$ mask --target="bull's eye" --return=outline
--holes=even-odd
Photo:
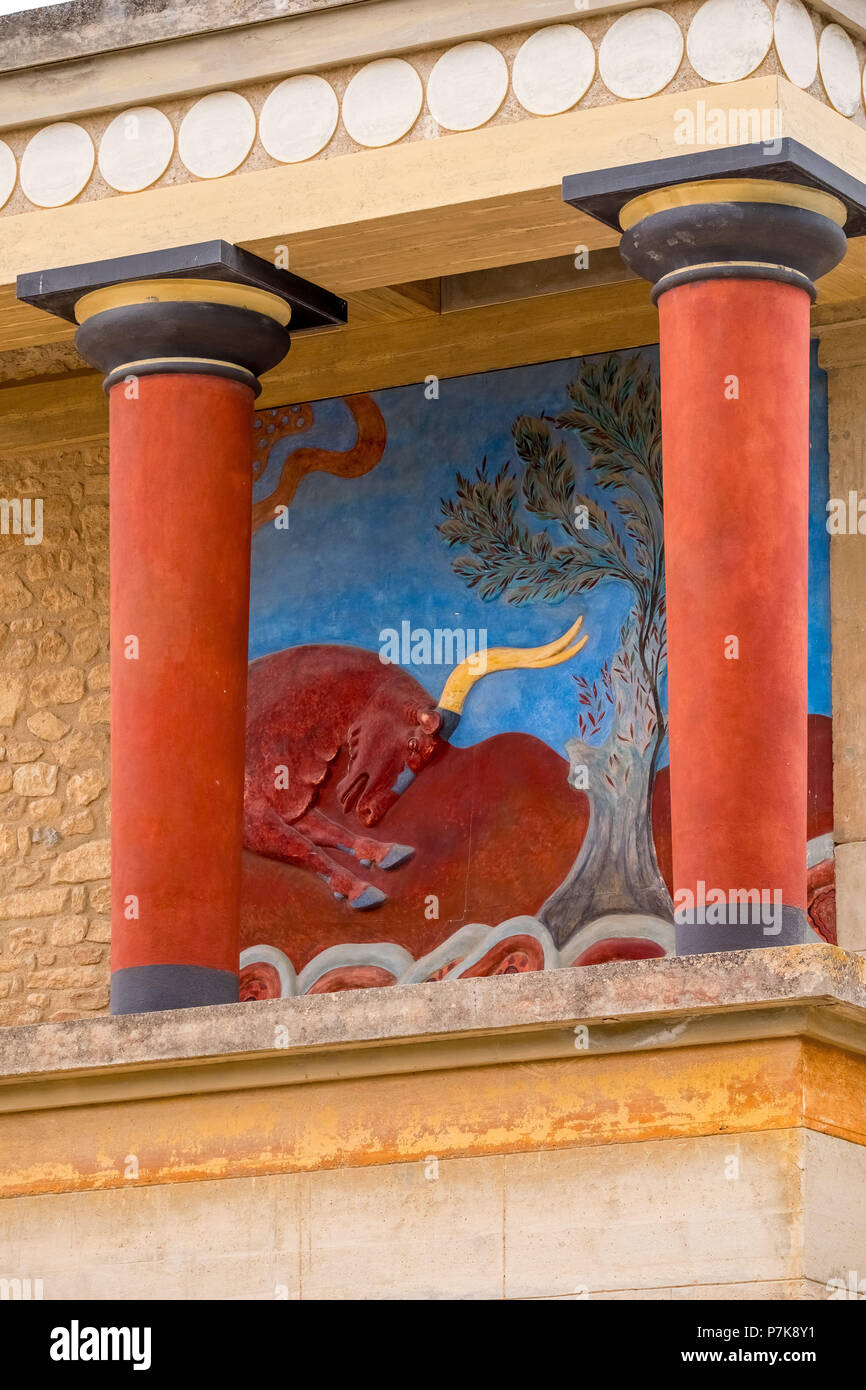
[[[419,749],[419,745],[417,739],[411,737],[408,742],[408,751],[413,754],[417,753]]]

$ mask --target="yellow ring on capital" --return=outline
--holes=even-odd
[[[291,306],[279,296],[254,286],[216,280],[184,278],[179,277],[125,282],[92,291],[82,296],[75,306],[76,319],[80,325],[97,314],[112,309],[132,306],[150,302],[176,303],[181,302],[196,302],[228,305],[261,313],[286,327],[291,319]]]
[[[626,231],[648,216],[675,208],[723,202],[765,203],[793,207],[823,215],[843,228],[847,220],[847,210],[840,199],[819,189],[769,180],[740,178],[696,181],[673,185],[641,194],[627,202],[620,211],[619,218],[622,230]]]

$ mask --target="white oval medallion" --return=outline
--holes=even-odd
[[[14,154],[10,147],[4,142],[0,140],[0,208],[2,208],[9,199],[14,189],[17,175],[17,166]]]
[[[457,131],[473,129],[483,125],[495,115],[505,98],[508,87],[508,67],[501,53],[491,43],[470,41],[450,49],[439,58],[431,71],[427,87],[427,102],[434,119],[446,129]]]
[[[118,115],[108,126],[100,143],[98,161],[100,172],[109,186],[120,192],[133,192],[147,188],[163,174],[171,160],[175,142],[174,130],[167,116],[155,107],[135,107]]]
[[[215,178],[234,172],[247,156],[254,142],[256,130],[256,117],[250,103],[237,92],[225,91],[206,95],[194,104],[182,121],[178,139],[178,148],[181,160],[189,172],[200,178]]]
[[[688,32],[687,49],[689,61],[700,76],[711,82],[729,82],[741,79],[753,73],[766,56],[773,38],[773,18],[763,0],[706,0],[693,18]]]
[[[847,32],[838,24],[829,24],[821,34],[819,44],[819,62],[821,79],[828,98],[837,111],[846,116],[853,116],[861,104],[861,80],[859,64],[855,47]]]
[[[336,128],[339,114],[339,103],[334,90],[323,77],[305,74],[291,77],[280,83],[267,97],[259,117],[259,134],[262,145],[273,158],[285,163],[301,162],[317,154],[328,144]]]
[[[349,135],[360,144],[369,147],[381,147],[397,141],[411,129],[420,113],[423,102],[423,86],[419,75],[411,64],[401,58],[384,58],[365,65],[349,82],[343,98],[342,109],[343,122]]]
[[[641,9],[626,14],[615,20],[602,39],[599,51],[599,73],[605,85],[613,95],[626,99],[641,99],[661,91],[674,77],[681,63],[683,51],[683,35],[676,21],[663,10]]]
[[[517,99],[526,110],[537,115],[552,115],[567,111],[579,101],[591,84],[595,71],[595,51],[589,38],[575,25],[561,24],[538,31],[525,41],[515,57],[512,70],[512,86]]]
[[[810,14],[801,0],[778,0],[774,18],[774,41],[779,62],[787,78],[796,85],[805,89],[816,80],[818,64],[818,45]]]
[[[20,177],[22,190],[31,202],[40,207],[57,207],[72,201],[85,187],[93,170],[95,159],[94,147],[90,136],[84,128],[74,123],[60,122],[46,127],[36,133],[27,144],[21,162]]]

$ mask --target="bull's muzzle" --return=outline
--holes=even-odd
[[[416,775],[408,766],[404,766],[391,789],[393,793],[399,796],[403,793],[414,780]]]

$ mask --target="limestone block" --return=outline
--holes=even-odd
[[[835,1279],[841,1281],[844,1290],[866,1297],[866,1202],[863,1197],[866,1186],[866,1147],[838,1137],[807,1129],[803,1141],[803,1201],[805,1217],[804,1246],[804,1274],[825,1287],[824,1298],[835,1290],[825,1286]]]
[[[42,709],[27,717],[27,727],[36,737],[49,742],[55,741],[68,732],[70,726],[47,709]]]
[[[59,966],[61,967],[38,970],[31,976],[31,983],[34,988],[55,989],[79,989],[101,984],[102,973],[98,968],[86,966]]]
[[[94,943],[85,943],[74,947],[72,952],[73,960],[76,964],[85,965],[96,965],[105,958],[104,946]]]
[[[310,1173],[302,1258],[303,1296],[316,1299],[339,1299],[352,1287],[355,1296],[371,1299],[408,1298],[494,1299],[503,1296],[502,1194],[503,1160],[498,1154],[481,1159],[436,1160],[433,1154],[430,1161],[323,1171]]]
[[[82,703],[79,712],[79,718],[82,724],[90,725],[108,722],[110,717],[110,698],[107,690],[98,694],[89,695]]]
[[[176,1185],[147,1183],[147,1158],[139,1154],[141,1186],[133,1178],[122,1188],[89,1193],[82,1204],[79,1194],[61,1194],[53,1198],[31,1197],[0,1204],[0,1247],[10,1268],[45,1270],[45,1299],[65,1298],[78,1279],[76,1297],[138,1299],[274,1298],[279,1284],[293,1300],[299,1295],[299,1234],[302,1176],[288,1174],[276,1179],[242,1178],[231,1184],[209,1181]]]
[[[14,724],[17,716],[23,704],[25,692],[24,682],[18,677],[6,672],[0,672],[0,727],[11,728]]]
[[[866,950],[866,842],[837,844],[835,852],[836,912],[838,944],[849,950]]]
[[[36,654],[36,648],[32,639],[20,638],[11,643],[4,653],[3,660],[7,668],[22,670],[31,664]]]
[[[7,573],[0,575],[0,607],[6,615],[25,608],[33,601],[33,594],[21,581],[16,575]]]
[[[11,1001],[0,1004],[0,1026],[16,1026],[33,1024],[40,1021],[40,1015],[38,1011],[21,1001]]]
[[[104,884],[91,888],[89,896],[90,905],[95,912],[109,912],[111,908],[111,890],[109,884]]]
[[[106,983],[98,988],[72,993],[71,1002],[74,1008],[78,1010],[91,1011],[107,1009],[109,1002],[109,988]]]
[[[41,603],[47,611],[56,613],[67,612],[78,607],[80,603],[80,598],[64,581],[59,580],[46,585],[41,594]]]
[[[106,878],[110,872],[110,842],[106,839],[86,843],[64,853],[59,856],[52,866],[51,875],[51,883],[79,883],[94,879]]]
[[[29,582],[45,580],[54,572],[54,562],[51,556],[45,554],[40,551],[36,551],[28,556],[23,569]]]
[[[45,762],[34,762],[24,764],[16,768],[13,780],[13,790],[19,795],[31,797],[49,796],[53,794],[57,785],[58,765]]]
[[[87,806],[98,797],[107,785],[107,779],[101,770],[97,768],[90,768],[81,773],[71,776],[67,785],[67,799],[71,804],[79,806]]]
[[[41,637],[38,646],[38,653],[40,661],[56,664],[63,662],[68,658],[70,650],[68,643],[61,633],[55,630],[50,630]]]
[[[0,898],[0,920],[10,920],[16,918],[34,918],[55,915],[63,911],[68,895],[68,888],[56,887],[8,895]]]
[[[100,757],[100,749],[93,739],[78,730],[73,730],[58,744],[54,754],[61,766],[67,769],[73,769],[85,762],[92,761]]]
[[[51,940],[55,945],[69,946],[83,941],[87,933],[88,925],[88,919],[85,915],[77,914],[70,914],[57,918],[51,929]]]
[[[866,565],[864,561],[865,537],[856,533],[830,536],[833,707],[834,815],[837,841],[866,841],[866,641]],[[828,366],[830,475],[829,497],[846,500],[852,490],[860,496],[866,495],[866,451],[863,446],[866,391],[866,364],[834,366],[834,358],[844,345],[835,346],[831,338],[826,346],[822,340],[822,365]]]
[[[45,927],[29,925],[27,926],[14,928],[9,931],[7,937],[7,947],[12,955],[30,946],[45,944]]]
[[[84,673],[79,667],[67,666],[54,671],[44,672],[34,678],[30,686],[30,699],[37,708],[57,703],[62,704],[75,703],[81,699],[84,693]]]
[[[99,630],[92,625],[75,634],[72,645],[72,655],[74,662],[85,663],[91,660],[99,652],[100,642]]]
[[[173,1184],[154,1182],[142,1153],[138,1175],[119,1188],[12,1198],[0,1204],[0,1245],[11,1271],[41,1271],[45,1299],[272,1298],[355,1299],[541,1298],[555,1300],[671,1301],[812,1300],[826,1298],[833,1271],[862,1273],[865,1220],[849,1218],[866,1176],[866,1149],[821,1133],[784,1131],[733,1136],[709,1136],[530,1154],[421,1162]],[[719,1175],[727,1167],[735,1149],[741,1165],[738,1179]],[[589,1285],[574,1276],[595,1266],[600,1276]],[[770,1262],[789,1271],[773,1278],[759,1272]],[[99,991],[72,995],[83,1003]],[[16,1017],[26,1013],[28,1005],[14,1004]],[[674,1279],[656,1281],[665,1268]]]
[[[11,874],[11,885],[17,888],[30,886],[38,881],[42,877],[46,864],[41,864],[19,864],[12,867]]]
[[[9,738],[6,747],[7,760],[13,764],[33,762],[40,758],[44,750],[42,744],[38,742],[13,739]]]
[[[92,503],[82,507],[80,513],[80,520],[84,541],[90,551],[97,551],[103,549],[107,551],[108,545],[109,519],[109,508],[105,505]]]
[[[87,676],[87,686],[89,690],[100,690],[105,689],[109,686],[110,678],[110,664],[107,662],[103,662],[92,667]]]
[[[712,1136],[508,1155],[505,1159],[505,1296],[525,1298],[587,1290],[590,1294],[634,1288],[786,1279],[800,1276],[798,1252],[800,1201],[797,1130],[782,1130],[726,1136]]]

